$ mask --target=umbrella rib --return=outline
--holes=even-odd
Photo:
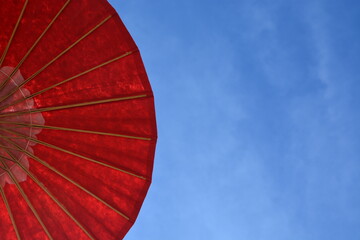
[[[34,98],[34,97],[54,88],[68,82],[78,78],[82,76],[99,68],[109,64],[134,53],[139,50],[133,50],[135,51],[130,51],[125,53],[110,60],[100,64],[85,71],[73,76],[55,84],[41,90],[28,96],[29,97],[22,98],[9,104],[2,107],[0,107],[0,111],[5,109],[9,107],[22,102],[28,99]],[[15,89],[11,91],[8,95],[6,95],[4,99],[6,99],[18,91],[19,87],[16,87]]]
[[[66,176],[55,168],[53,167],[49,164],[33,154],[23,148],[10,140],[6,139],[6,137],[0,135],[1,138],[18,148],[18,151],[25,153],[26,155],[30,157],[44,166],[62,177],[89,195],[93,197],[106,206],[121,216],[128,221],[132,222],[128,216],[116,209],[104,200],[99,197],[90,191],[73,180]]]
[[[17,66],[13,69],[11,73],[2,84],[0,87],[0,90],[4,89],[3,88],[8,82],[11,78],[21,66],[23,63],[27,58],[40,41],[53,24],[60,15],[70,2],[72,0],[67,0],[59,11],[48,25],[44,30],[42,33],[38,38],[20,61]]]
[[[107,167],[112,169],[141,179],[146,181],[147,179],[143,176],[124,170],[96,160],[68,150],[62,148],[33,138],[11,130],[4,128],[0,127],[0,130],[14,134],[23,137],[23,138],[42,145],[59,151],[75,156],[94,163]],[[9,139],[9,137],[2,136],[1,138],[5,139],[3,138]]]
[[[43,129],[59,130],[63,131],[67,131],[76,132],[93,134],[118,137],[133,139],[150,141],[152,140],[151,138],[134,136],[121,134],[111,133],[95,131],[78,129],[61,127],[55,126],[44,125],[30,124],[25,123],[15,122],[0,121],[0,124],[5,124],[14,125],[22,127],[31,127]]]
[[[0,149],[1,148],[7,149],[14,150],[18,151],[18,149],[9,147],[5,145],[0,145]],[[4,158],[6,157],[2,156],[0,156]],[[0,166],[0,168],[1,168],[1,167]]]
[[[95,240],[95,238],[86,230],[84,226],[79,223],[78,221],[66,208],[45,186],[41,181],[40,181],[27,169],[13,156],[13,154],[6,149],[4,149],[7,153],[12,159],[11,159],[4,157],[5,158],[16,163],[19,167],[21,167],[32,180],[48,195],[49,195],[52,200],[69,216],[78,226],[90,239]]]
[[[0,59],[0,66],[2,66],[4,60],[10,47],[10,46],[15,35],[22,18],[24,14],[26,8],[28,4],[28,0],[26,0],[24,3],[23,7],[21,11],[15,26],[13,30],[12,34],[6,47]],[[1,89],[2,89],[2,85],[0,88]]]
[[[16,235],[18,240],[22,240],[21,239],[16,223],[14,218],[9,204],[4,191],[2,186],[0,184],[0,192],[5,204],[7,210],[11,221]]]
[[[0,114],[0,117],[18,116],[31,113],[36,113],[53,111],[66,109],[70,108],[81,107],[92,105],[107,103],[122,101],[136,99],[148,97],[151,96],[148,94],[142,94],[138,95],[134,95],[123,97],[105,99],[94,101],[85,102],[73,104],[57,106],[53,107],[40,108],[36,109],[31,109],[27,111],[8,112]]]
[[[36,210],[30,201],[28,197],[20,185],[16,178],[13,174],[9,169],[6,163],[0,157],[0,161],[7,167],[7,170],[6,171],[9,176],[16,186],[18,190],[29,207],[40,224],[48,237],[52,240],[53,239],[51,235],[43,222],[38,214]]]
[[[49,66],[55,62],[55,61],[61,57],[71,49],[97,29],[109,20],[113,15],[109,15],[94,27],[87,32],[87,33],[82,36],[68,47],[59,54],[49,62],[42,67],[28,78],[22,83],[17,86],[16,90],[22,87],[34,78]],[[0,102],[6,99],[14,93],[14,91],[12,91],[12,92],[7,95],[6,95],[0,99]]]

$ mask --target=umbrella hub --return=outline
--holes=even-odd
[[[20,72],[21,71],[11,67],[2,67],[0,70],[0,186],[4,186],[6,182],[12,184],[14,179],[19,182],[25,181],[27,178],[27,171],[29,167],[28,155],[33,153],[32,147],[36,144],[30,140],[42,130],[39,129],[33,129],[32,124],[44,124],[44,120],[41,113],[32,113],[30,110],[34,108],[34,100],[28,96],[30,96],[30,92],[23,86],[25,81]]]

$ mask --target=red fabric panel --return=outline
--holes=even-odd
[[[25,240],[29,240],[38,239],[40,240],[49,239],[33,213],[22,196],[21,195],[16,186],[14,184],[10,185],[6,185],[4,188],[4,191],[8,199],[9,204],[17,226],[19,231],[20,237]]]
[[[21,186],[42,220],[46,225],[46,227],[52,236],[56,239],[89,239],[84,233],[69,217],[48,195],[44,190],[39,187],[39,185],[29,178],[28,180],[21,183]]]
[[[64,174],[107,202],[112,206],[129,217],[133,218],[134,208],[133,202],[135,202],[140,198],[144,188],[148,187],[148,181],[135,177],[119,171],[110,169],[107,167],[70,155],[65,155],[58,151],[50,149],[46,147],[38,147],[39,151],[38,157],[44,160],[59,171]]]
[[[26,53],[45,29],[54,17],[64,4],[65,0],[50,1],[34,0],[30,0],[28,3],[20,24],[11,44],[3,65],[6,66],[16,66],[20,60],[24,57]],[[34,16],[41,16],[41,18],[34,18]]]
[[[140,68],[141,60],[138,52],[125,57],[107,65],[61,85],[40,95],[36,100],[38,104],[40,104],[39,99],[58,98],[60,102],[65,94],[91,95],[99,98],[100,99],[110,96],[117,96],[135,93],[142,93],[146,91],[150,91],[150,86],[145,85],[146,75],[144,68]],[[93,63],[88,64],[84,61],[81,61],[85,67],[73,70],[68,67],[72,64],[68,63],[58,67],[58,63],[51,66],[42,74],[41,74],[27,84],[26,88],[33,93],[35,93],[45,88],[50,87],[57,83],[65,80],[97,65],[108,60],[113,59],[114,56],[118,56],[124,53],[126,51],[119,51],[119,54],[114,54],[110,56]],[[85,81],[87,85],[83,85]],[[112,81],[108,81],[110,78]],[[52,68],[59,67],[56,69]],[[132,81],[127,80],[132,79]]]
[[[156,138],[156,130],[154,127],[154,122],[153,97],[145,97],[136,99],[100,104],[67,109],[44,112],[42,114],[45,119],[45,123],[46,125],[80,129],[129,135],[131,136],[142,137]],[[61,101],[66,104],[71,104],[76,103],[76,95],[66,95]],[[87,98],[81,101],[82,102],[90,100],[94,96],[88,95],[79,95],[79,98]],[[18,117],[7,117],[3,120],[10,121],[20,118]],[[46,104],[50,102],[51,106],[59,106],[49,101],[40,107],[50,107]],[[28,121],[26,117],[24,117],[24,122]],[[57,99],[50,99],[55,101]],[[27,113],[22,116],[28,115]]]
[[[1,198],[0,203],[0,217],[1,221],[0,228],[0,233],[2,233],[2,238],[7,239],[16,239],[16,235],[8,212],[4,201]]]
[[[73,108],[44,112],[42,114],[45,119],[45,125],[82,129],[104,132],[111,132],[115,133],[141,137],[156,137],[156,132],[154,128],[154,112],[152,108],[153,106],[153,98],[140,98],[138,99],[128,100]],[[73,98],[68,100],[66,104],[76,103],[76,96]],[[7,117],[2,119],[10,120],[15,118],[14,117]],[[88,98],[92,96],[83,95],[82,98]],[[40,107],[49,107],[45,105]]]
[[[8,43],[16,23],[17,22],[25,0],[20,0],[22,1],[1,1],[0,14],[0,16],[7,16],[5,17],[1,17],[0,26],[1,31],[0,38],[0,57],[1,57]],[[11,9],[11,11],[8,10]]]
[[[58,19],[49,30],[47,34],[43,37],[28,59],[23,65],[23,74],[25,79],[38,70],[68,47],[100,22],[110,15],[114,14],[114,12],[109,12],[107,8],[104,5],[104,1],[88,0],[77,0],[70,3],[59,17]],[[22,37],[21,32],[18,37]]]
[[[155,140],[150,141],[146,140],[129,139],[125,138],[100,135],[53,130],[43,130],[42,135],[38,135],[38,139],[42,141],[62,148],[85,156],[96,160],[133,173],[139,175],[143,176],[150,180],[151,178],[152,168],[151,161],[147,160],[153,158],[153,151],[155,144]],[[34,147],[41,156],[44,155],[44,160],[50,157],[46,151],[51,149],[47,149],[39,144]],[[89,152],[87,149],[92,149],[95,151]],[[74,143],[69,146],[68,142]],[[98,143],[102,143],[101,147]],[[72,156],[65,156],[70,158]]]
[[[114,236],[119,236],[120,232],[119,226],[123,226],[130,223],[124,218],[111,210],[100,202],[61,177],[35,161],[31,160],[30,163],[30,169],[38,176],[40,181],[54,194],[75,217],[83,225],[98,239],[114,239]]]

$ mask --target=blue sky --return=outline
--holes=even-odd
[[[143,0],[125,1],[111,0],[139,47],[155,94],[159,136],[152,184],[137,221],[125,240],[193,239],[220,240],[301,240],[356,240],[360,239],[360,110],[360,43],[360,5],[359,1],[311,0],[299,1],[285,0],[259,1],[213,0],[151,1]]]

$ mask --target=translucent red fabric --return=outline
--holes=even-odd
[[[137,47],[115,11],[106,0],[56,0],[52,1],[32,0],[0,0],[0,240],[25,239],[122,239],[135,221],[151,182],[154,154],[157,136],[153,96],[151,88]]]

